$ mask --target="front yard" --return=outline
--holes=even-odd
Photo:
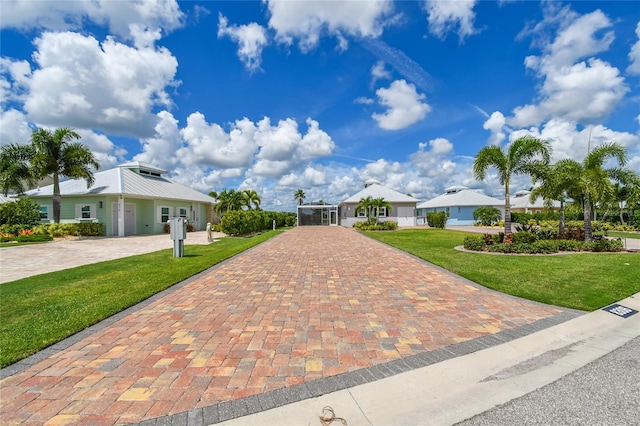
[[[546,256],[490,255],[479,253],[469,253],[457,251],[452,248],[463,244],[464,237],[475,234],[466,232],[431,229],[411,229],[391,232],[364,232],[365,235],[405,251],[484,286],[505,293],[549,304],[588,311],[597,309],[636,293],[640,291],[640,282],[637,278],[640,270],[640,253],[586,253]]]

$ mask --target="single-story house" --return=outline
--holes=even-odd
[[[416,225],[416,205],[420,200],[413,197],[383,186],[376,180],[371,179],[365,182],[365,188],[357,193],[347,198],[339,204],[339,224],[345,227],[352,227],[357,221],[367,221],[367,214],[361,209],[356,213],[356,207],[362,198],[370,197],[374,199],[381,198],[390,203],[392,207],[390,212],[384,207],[378,214],[379,221],[396,221],[400,227],[408,227]]]
[[[94,173],[94,184],[88,188],[84,179],[60,181],[61,205],[61,223],[96,222],[103,223],[106,236],[121,236],[137,234],[158,234],[164,232],[164,226],[171,217],[186,217],[196,230],[205,230],[215,199],[188,187],[170,181],[162,176],[166,171],[147,163],[137,161],[123,164],[115,168]],[[53,222],[52,202],[53,196],[53,184],[24,193],[40,205],[42,222]]]
[[[529,213],[531,214],[544,212],[549,210],[558,211],[560,210],[560,201],[553,201],[551,206],[546,206],[542,197],[538,197],[535,203],[532,203],[530,197],[532,191],[524,190],[519,190],[510,199],[510,208],[511,212],[522,213]]]
[[[501,213],[501,217],[504,217],[504,200],[500,200],[474,191],[464,186],[453,186],[445,189],[445,193],[430,200],[421,203],[417,205],[417,223],[425,226],[427,213],[445,211],[448,217],[446,225],[473,225],[474,222],[473,213],[478,207],[485,206],[491,206],[497,208]]]
[[[302,204],[297,206],[297,226],[303,226],[324,225],[337,226],[338,224],[338,206],[321,201]]]

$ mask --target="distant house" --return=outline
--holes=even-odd
[[[528,213],[532,214],[550,210],[559,211],[560,207],[560,201],[553,201],[551,206],[546,206],[544,200],[539,196],[535,203],[532,203],[530,197],[532,191],[524,190],[520,190],[513,195],[510,199],[510,208],[511,212],[522,213]]]
[[[421,203],[417,205],[417,222],[420,226],[426,224],[426,217],[427,213],[445,211],[448,216],[447,225],[473,225],[474,221],[473,217],[473,213],[478,207],[485,206],[491,206],[500,210],[502,218],[504,215],[504,200],[500,200],[474,191],[464,186],[455,186],[445,189],[445,193],[430,200]]]
[[[357,193],[347,198],[339,204],[340,225],[347,227],[352,227],[357,221],[367,221],[367,214],[361,208],[356,214],[356,207],[362,198],[370,197],[374,199],[381,198],[390,203],[392,207],[390,212],[384,207],[378,215],[379,221],[396,221],[400,227],[416,226],[416,205],[420,200],[413,197],[383,186],[376,180],[371,179],[365,182],[365,188]]]
[[[136,234],[155,234],[162,233],[166,222],[172,217],[186,217],[196,230],[204,230],[215,199],[190,188],[170,181],[162,176],[166,171],[144,162],[130,162],[108,170],[98,172],[94,174],[94,184],[88,188],[85,180],[68,180],[60,183],[61,203],[61,223],[96,222],[103,223],[106,236],[120,236]],[[41,218],[43,222],[53,222],[52,202],[53,185],[42,187],[25,193],[40,205]]]

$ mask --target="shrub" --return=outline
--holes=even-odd
[[[23,197],[14,202],[8,202],[0,204],[0,224],[18,225],[18,224],[30,227],[36,225],[40,222],[40,206],[33,200],[27,197]]]
[[[14,239],[18,242],[42,242],[51,241],[53,238],[49,235],[37,235],[34,234],[30,235],[24,235],[18,236]]]
[[[521,232],[514,233],[511,235],[511,239],[513,243],[533,243],[537,241],[538,240],[538,236],[534,232],[528,231],[523,231]]]
[[[583,250],[583,242],[575,240],[567,239],[558,239],[556,241],[558,245],[558,251],[566,251],[577,252]]]
[[[446,212],[442,211],[443,212],[435,212],[427,213],[427,222],[430,227],[444,229],[447,221],[447,216]]]
[[[105,232],[103,223],[77,223],[77,235],[84,236],[104,236]]]
[[[540,240],[533,242],[533,247],[536,253],[540,253],[544,254],[555,253],[559,251],[559,244],[557,240]]]
[[[487,246],[484,236],[466,236],[463,245],[465,249],[469,250],[478,251],[483,251]]]
[[[473,217],[475,222],[479,222],[483,226],[490,226],[497,222],[501,219],[501,214],[500,210],[494,207],[490,206],[483,206],[477,208],[473,213]]]
[[[376,224],[375,222],[361,221],[363,222],[357,222],[353,225],[355,229],[362,231],[381,231],[396,230],[398,226],[398,222],[394,221],[388,221],[380,222]]]
[[[603,238],[603,239],[592,241],[594,242],[588,242],[583,244],[584,251],[585,250],[596,252],[617,252],[623,250],[623,245],[621,239],[607,239]]]
[[[49,235],[52,237],[79,236],[104,236],[105,232],[103,223],[46,223],[33,227],[34,234],[39,235]]]
[[[291,213],[281,212],[246,210],[237,210],[235,211],[228,211],[224,213],[220,223],[220,230],[228,235],[237,236],[249,235],[249,234],[271,229],[273,228],[273,221],[276,221],[276,227],[281,227],[285,226],[288,220],[295,224],[295,214],[292,219],[287,219],[291,217]]]

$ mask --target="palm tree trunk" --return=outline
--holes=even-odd
[[[511,223],[510,200],[509,187],[509,183],[508,178],[505,183],[505,219],[504,217],[505,225],[505,234],[504,238],[506,239],[508,234],[511,234],[512,230]]]
[[[583,214],[584,221],[584,225],[585,237],[584,235],[585,242],[591,242],[593,239],[591,220],[591,204],[589,195],[588,191],[585,191]]]
[[[564,200],[560,200],[560,208],[559,227],[559,233],[563,233],[565,229],[565,215],[564,204]]]
[[[60,215],[61,199],[59,183],[59,176],[56,172],[53,175],[53,211],[54,223],[60,223]]]

